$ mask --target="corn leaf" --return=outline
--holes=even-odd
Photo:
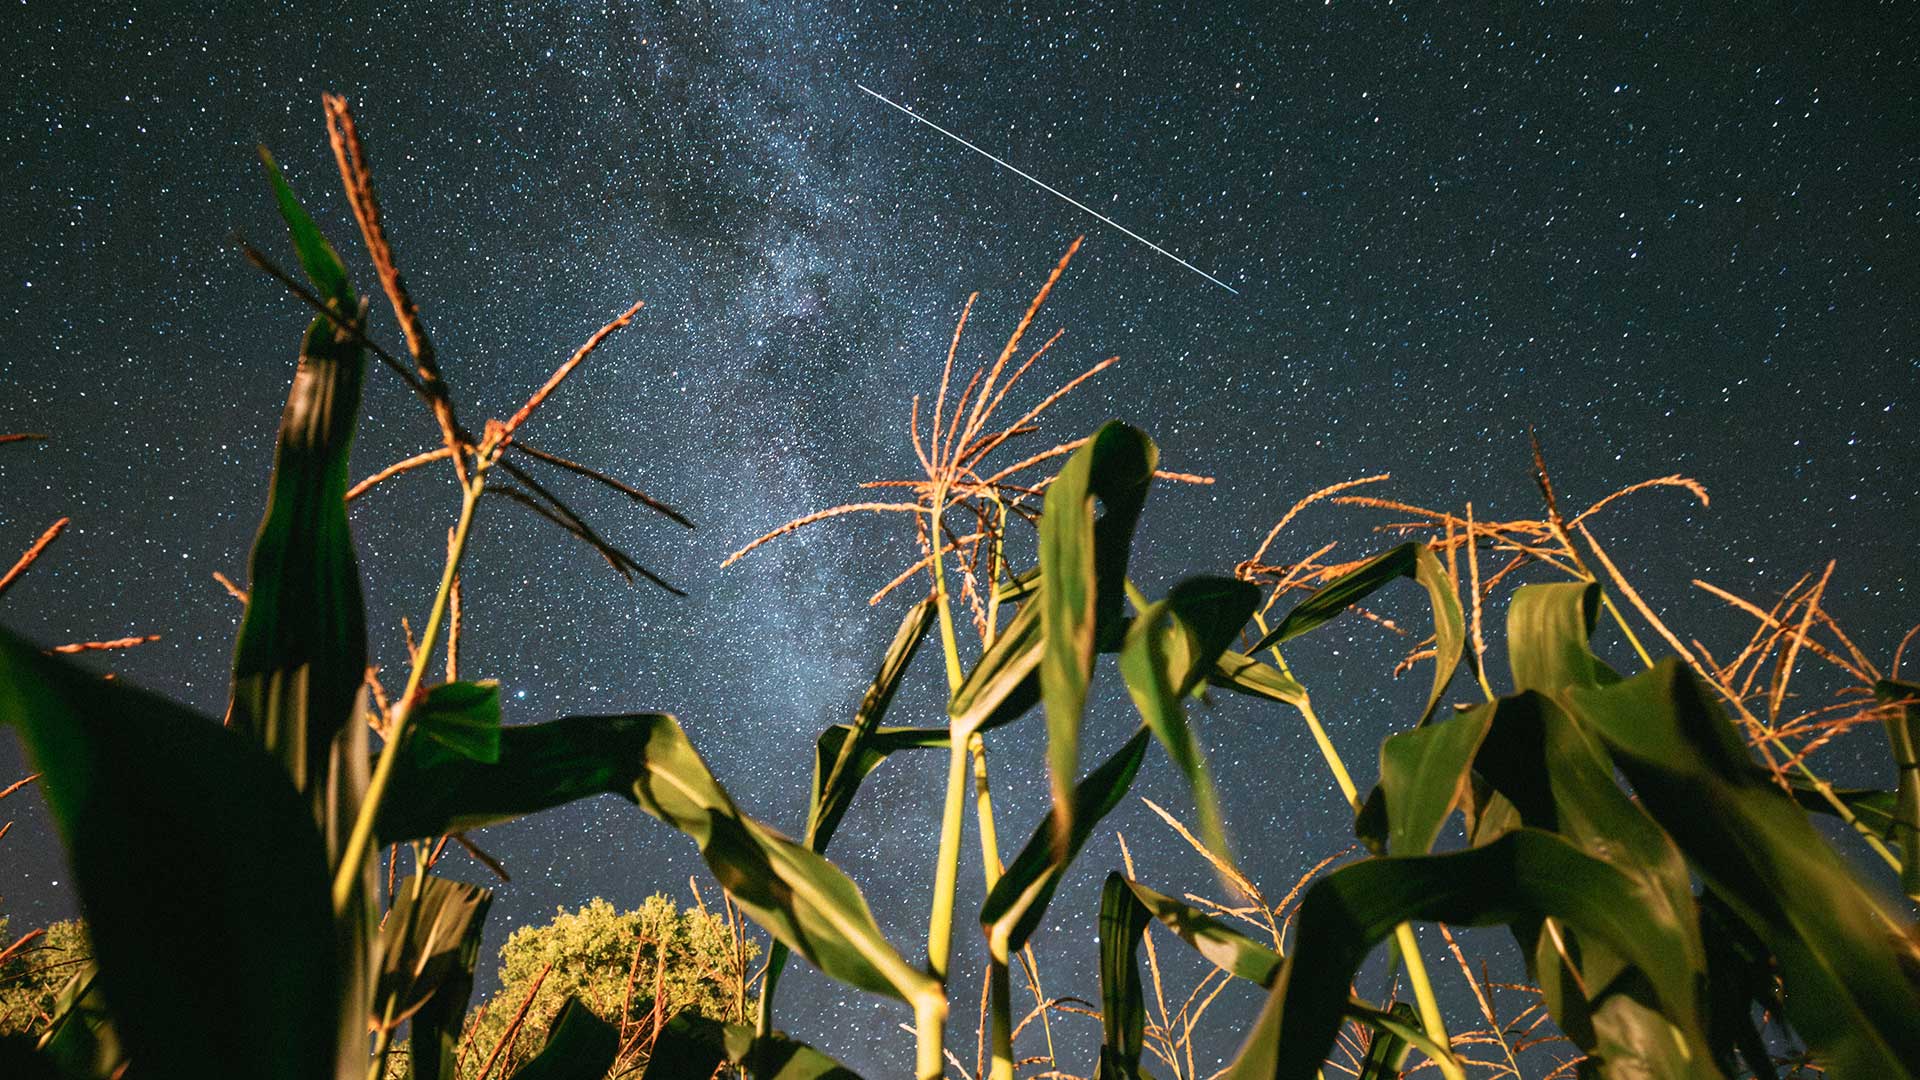
[[[1454,583],[1431,550],[1423,544],[1409,542],[1398,546],[1322,586],[1288,613],[1248,653],[1252,654],[1303,635],[1327,623],[1386,584],[1403,577],[1417,581],[1428,593],[1434,619],[1436,658],[1431,692],[1422,714],[1422,723],[1434,713],[1463,656],[1465,641],[1464,619]]]
[[[410,723],[416,739],[425,739],[430,745],[421,747],[423,752],[439,752],[467,757],[485,763],[497,763],[500,752],[501,712],[498,681],[494,680],[446,683],[432,687],[412,710]]]
[[[860,1080],[856,1074],[811,1047],[776,1033],[757,1037],[752,1026],[726,1023],[685,1011],[670,1021],[656,1040],[642,1080],[680,1080],[711,1077],[723,1066],[748,1066],[756,1080]]]
[[[1256,660],[1244,653],[1228,650],[1222,654],[1215,667],[1207,676],[1208,684],[1248,695],[1289,705],[1298,708],[1308,701],[1307,692],[1298,682],[1275,667]]]
[[[1766,781],[1731,725],[1677,661],[1665,660],[1653,670],[1614,685],[1571,690],[1569,697],[1579,719],[1604,738],[1641,802],[1680,847],[1696,872],[1778,958],[1787,1018],[1836,1075],[1912,1077],[1920,1056],[1920,993],[1910,972],[1920,969],[1920,952],[1909,935],[1890,936],[1887,927],[1904,925],[1858,881],[1790,798]]]
[[[66,849],[100,970],[98,986],[112,1012],[118,1040],[146,1077],[201,1077],[216,1047],[224,1071],[249,1076],[332,1078],[341,992],[327,861],[319,833],[282,767],[242,736],[165,699],[45,656],[22,640],[0,632],[0,721],[19,731]]]
[[[980,919],[995,955],[1004,958],[1024,946],[1041,919],[1068,866],[1090,836],[1095,825],[1123,799],[1143,761],[1150,733],[1143,726],[1121,749],[1079,783],[1074,790],[1073,828],[1063,849],[1055,844],[1052,819],[1042,822],[991,891],[983,904]]]
[[[1119,668],[1138,711],[1183,776],[1198,808],[1204,842],[1218,857],[1231,859],[1219,799],[1202,749],[1185,715],[1185,698],[1217,662],[1253,613],[1261,594],[1255,585],[1233,579],[1200,577],[1179,582],[1166,599],[1149,605],[1131,624],[1120,653]]]
[[[1382,743],[1378,789],[1386,816],[1385,851],[1398,855],[1425,854],[1431,850],[1452,810],[1469,804],[1471,796],[1470,776],[1474,759],[1493,721],[1494,706],[1482,705],[1440,721],[1387,737]]]
[[[376,826],[383,843],[473,829],[598,793],[617,793],[696,840],[711,872],[748,914],[779,941],[835,979],[919,1005],[939,996],[938,983],[907,964],[882,936],[856,886],[824,858],[741,812],[713,777],[673,717],[658,713],[621,716],[571,717],[542,724],[503,728],[499,761],[492,765],[456,756],[426,756],[405,746]]]
[[[1901,850],[1901,888],[1910,899],[1920,900],[1920,685],[1883,679],[1875,684],[1875,694],[1883,706],[1881,716],[1898,774],[1893,813],[1890,818],[1890,837]]]
[[[342,845],[359,800],[364,725],[358,721],[367,656],[360,578],[347,519],[348,459],[359,407],[365,364],[364,350],[324,314],[309,323],[278,433],[267,508],[253,545],[248,598],[234,657],[231,726],[249,734],[282,761],[309,802],[333,853]],[[272,159],[262,150],[268,176],[304,270],[334,317],[351,322],[360,312],[340,260],[303,210]]]
[[[441,877],[414,877],[403,883],[383,923],[378,946],[380,958],[374,999],[383,1009],[391,1002],[394,1017],[411,1017],[409,1056],[412,1080],[438,1080],[455,1077],[459,1041],[472,988],[484,920],[492,898],[492,891]]]
[[[818,740],[806,838],[809,848],[822,853],[864,777],[884,756],[865,762],[866,742],[883,718],[912,661],[932,624],[936,606],[930,598],[912,606],[903,618],[874,679],[864,695],[851,725],[829,729]],[[830,749],[827,741],[834,732],[841,732]]]
[[[620,1049],[620,1036],[616,1028],[591,1012],[578,998],[570,996],[566,999],[549,1028],[547,1039],[539,1053],[512,1073],[512,1080],[601,1080],[614,1065]]]
[[[1400,856],[1367,860],[1335,871],[1310,888],[1298,913],[1296,942],[1251,1033],[1225,1075],[1233,1080],[1307,1080],[1327,1056],[1346,1009],[1351,979],[1366,955],[1402,921],[1419,920],[1465,925],[1511,924],[1552,916],[1616,950],[1645,972],[1663,1009],[1685,1026],[1698,1023],[1695,979],[1678,946],[1679,928],[1655,914],[1643,885],[1553,834],[1522,828],[1480,848],[1446,855]]]
[[[56,997],[52,1017],[39,1043],[42,1064],[67,1077],[112,1077],[127,1066],[126,1053],[118,1038],[106,1003],[97,986],[98,968],[89,961],[70,977]]]
[[[1110,421],[1070,457],[1046,493],[1039,538],[1040,686],[1047,718],[1049,771],[1054,807],[1054,843],[1064,849],[1072,833],[1080,730],[1100,628],[1117,640],[1125,574],[1132,535],[1157,461],[1157,448],[1141,431]],[[1105,509],[1096,522],[1095,499]]]

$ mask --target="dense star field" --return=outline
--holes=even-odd
[[[1212,486],[1159,486],[1148,505],[1134,575],[1152,595],[1186,572],[1230,570],[1297,498],[1336,481],[1390,471],[1380,495],[1510,517],[1535,516],[1527,428],[1536,428],[1564,498],[1581,506],[1635,480],[1681,472],[1706,485],[1712,506],[1656,490],[1594,522],[1653,605],[1711,645],[1743,639],[1748,623],[1687,583],[1699,577],[1761,601],[1838,559],[1825,604],[1883,662],[1912,621],[1920,337],[1920,35],[1906,6],[1855,19],[1783,5],[1720,18],[1644,6],[1566,5],[1497,15],[1350,4],[984,13],[969,5],[314,4],[215,19],[200,6],[87,12],[38,0],[13,7],[0,149],[9,270],[0,283],[0,432],[47,432],[50,441],[0,446],[0,570],[58,516],[73,524],[0,606],[5,625],[46,644],[157,633],[160,641],[102,659],[101,666],[220,716],[239,609],[210,575],[243,578],[305,309],[233,253],[235,230],[292,265],[252,148],[265,142],[376,298],[327,147],[318,94],[346,94],[368,145],[394,245],[469,423],[511,411],[582,339],[638,299],[647,304],[538,415],[529,441],[636,483],[698,523],[690,533],[585,483],[555,482],[606,534],[691,596],[623,584],[594,553],[515,505],[488,504],[467,566],[464,674],[502,680],[511,723],[581,712],[671,710],[748,812],[798,830],[817,731],[849,717],[909,597],[865,600],[918,554],[905,518],[828,521],[719,568],[725,555],[790,517],[864,496],[860,482],[918,473],[906,432],[911,396],[933,391],[961,305],[980,290],[960,359],[995,352],[1063,250],[1087,236],[1033,331],[1066,330],[1011,408],[1115,353],[1121,360],[1050,412],[1035,451],[1118,417],[1150,432],[1168,468],[1216,477]],[[599,894],[626,908],[703,873],[692,844],[618,801],[603,798],[488,831],[479,841],[508,865],[486,940]],[[1275,893],[1351,841],[1350,821],[1304,729],[1284,711],[1225,699],[1199,712],[1248,873]],[[923,936],[943,769],[906,757],[876,772],[832,848],[904,952]],[[459,496],[432,468],[377,489],[354,512],[377,663],[404,665],[400,618],[422,619]],[[1094,998],[1097,889],[1124,832],[1144,878],[1171,892],[1214,888],[1203,863],[1136,799],[1110,817],[1051,908],[1039,945],[1050,991]],[[1427,676],[1385,677],[1409,643],[1354,619],[1289,656],[1365,784],[1379,738],[1417,716]],[[872,1075],[898,1075],[912,1059],[907,1010],[795,970],[780,1023]],[[0,908],[26,926],[73,914],[57,841],[29,791],[4,806],[17,824],[0,845]],[[356,450],[355,478],[438,443],[429,414],[375,364]],[[997,735],[1002,850],[1023,840],[1047,804],[1036,723]],[[1376,515],[1319,505],[1289,527],[1272,556],[1295,560],[1336,539],[1348,559],[1385,547]],[[956,1040],[971,1063],[980,877],[971,838],[961,880]],[[856,82],[910,108],[1221,279],[1232,293],[867,95]],[[929,648],[889,722],[935,723],[944,684]],[[1109,677],[1086,731],[1091,760],[1138,722]],[[1136,793],[1190,816],[1175,774],[1157,753]],[[1420,626],[1418,590],[1385,594],[1381,612]],[[1214,1022],[1250,1017],[1258,992],[1236,987]],[[27,771],[12,739],[0,740],[0,787]],[[377,301],[373,335],[397,350],[401,336]],[[1061,1028],[1083,1058],[1098,1025]]]

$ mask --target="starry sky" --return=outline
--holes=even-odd
[[[1122,360],[1048,415],[1055,441],[1117,416],[1151,432],[1168,467],[1218,477],[1210,488],[1160,488],[1149,503],[1134,573],[1150,594],[1189,572],[1229,570],[1297,497],[1338,480],[1391,471],[1387,494],[1497,516],[1533,516],[1526,429],[1533,424],[1570,502],[1678,471],[1707,485],[1711,509],[1659,492],[1607,521],[1603,539],[1658,607],[1711,643],[1746,628],[1686,583],[1696,576],[1760,597],[1837,558],[1826,606],[1883,659],[1912,620],[1920,268],[1920,42],[1910,7],[1752,4],[1707,15],[1692,5],[1018,5],[419,3],[80,8],[30,0],[13,6],[0,157],[8,268],[0,282],[0,431],[48,432],[50,442],[0,446],[0,562],[62,515],[74,524],[0,606],[7,626],[46,642],[162,634],[102,665],[219,716],[239,610],[210,574],[242,578],[305,311],[231,252],[235,230],[291,262],[252,150],[269,144],[369,292],[374,285],[327,152],[319,93],[349,96],[376,171],[390,233],[466,418],[507,414],[588,334],[638,298],[648,306],[576,375],[529,429],[529,441],[631,480],[694,518],[690,533],[582,483],[555,482],[603,531],[692,596],[623,585],[595,555],[515,506],[487,506],[467,571],[466,674],[504,682],[510,722],[642,708],[674,711],[743,807],[789,831],[801,827],[814,734],[850,716],[906,600],[865,604],[913,550],[900,521],[847,519],[798,534],[722,571],[723,556],[773,525],[917,469],[905,435],[909,399],[934,387],[960,305],[980,290],[962,359],[996,349],[1062,250],[1088,236],[1035,328],[1067,331],[1034,378],[1047,388],[1110,354]],[[689,841],[606,798],[491,830],[480,841],[510,866],[487,940],[597,894],[630,906],[701,871]],[[1249,874],[1277,890],[1351,840],[1339,799],[1295,717],[1224,699],[1200,716]],[[875,774],[833,848],[909,955],[922,935],[943,762],[902,760]],[[382,487],[354,511],[377,661],[403,664],[399,619],[423,617],[458,494],[430,470]],[[1365,783],[1377,740],[1416,716],[1424,680],[1385,678],[1402,646],[1358,621],[1302,643],[1293,662]],[[1148,880],[1171,892],[1211,885],[1203,866],[1137,801],[1112,817],[1053,906],[1042,955],[1052,991],[1094,996],[1097,887],[1125,832]],[[804,973],[784,984],[782,1025],[876,1075],[910,1062],[905,1010]],[[0,863],[0,909],[32,925],[73,912],[49,823],[23,794]],[[376,365],[355,453],[356,477],[438,441],[427,413]],[[1002,844],[1018,843],[1045,808],[1035,723],[996,742]],[[1227,282],[1237,296],[860,92],[857,82],[913,109]],[[1372,517],[1323,506],[1290,527],[1276,556],[1373,551]],[[939,717],[938,653],[926,652],[891,719],[925,724]],[[1135,721],[1110,671],[1088,720],[1089,747],[1114,746]],[[1185,815],[1191,806],[1157,755],[1136,790]],[[978,946],[962,933],[960,999],[975,993]],[[12,742],[0,743],[0,784],[26,771]],[[1098,1030],[1084,1021],[1064,1038],[1084,1058]],[[1417,589],[1381,606],[1418,622]],[[374,336],[399,347],[389,313],[375,305]],[[978,865],[967,863],[961,907],[979,902]],[[1223,998],[1223,1029],[1257,1001]]]

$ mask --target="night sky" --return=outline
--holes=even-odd
[[[789,831],[802,826],[814,735],[850,715],[908,598],[865,603],[913,554],[905,519],[832,521],[718,569],[725,554],[783,520],[862,495],[858,483],[918,471],[904,432],[911,395],[931,391],[964,298],[980,290],[961,360],[996,350],[1072,238],[1088,236],[1034,330],[1066,329],[1018,405],[1110,354],[1122,360],[1048,415],[1047,446],[1119,416],[1155,436],[1167,467],[1219,477],[1211,488],[1161,486],[1149,502],[1133,573],[1151,595],[1187,572],[1227,572],[1295,499],[1328,483],[1391,471],[1382,494],[1499,517],[1535,516],[1525,430],[1536,426],[1564,497],[1580,506],[1629,482],[1681,471],[1712,491],[1711,510],[1659,491],[1600,520],[1599,536],[1657,607],[1711,645],[1748,628],[1686,582],[1696,576],[1767,601],[1804,572],[1840,560],[1825,605],[1883,662],[1911,621],[1920,460],[1912,432],[1920,370],[1920,34],[1906,4],[1843,19],[1823,5],[1750,4],[1722,17],[1640,5],[1498,5],[1500,14],[1356,4],[1249,6],[1245,11],[975,10],[973,5],[332,4],[231,15],[120,4],[97,12],[37,0],[12,7],[0,152],[7,269],[0,286],[0,431],[48,432],[51,442],[0,446],[0,569],[60,515],[74,524],[0,606],[6,626],[49,644],[153,632],[164,638],[101,665],[219,716],[239,610],[210,574],[239,578],[264,501],[274,431],[308,312],[231,252],[235,230],[292,264],[252,147],[269,144],[375,304],[374,336],[401,346],[339,192],[318,94],[347,94],[367,143],[394,244],[468,423],[511,411],[584,337],[638,298],[646,309],[593,357],[528,429],[528,441],[626,478],[691,515],[691,534],[582,482],[554,481],[603,531],[692,596],[624,585],[592,552],[514,505],[487,504],[468,566],[464,673],[503,681],[511,723],[581,712],[672,710],[743,807]],[[617,800],[603,798],[488,831],[481,839],[515,874],[494,904],[483,969],[507,930],[599,894],[627,906],[703,871],[691,843]],[[1351,840],[1341,803],[1295,715],[1237,699],[1200,712],[1244,864],[1274,892]],[[906,954],[922,940],[944,759],[893,761],[871,779],[832,848]],[[377,661],[401,671],[400,616],[423,619],[459,498],[443,471],[428,470],[379,489],[354,511]],[[1290,657],[1365,784],[1377,740],[1416,717],[1426,677],[1386,678],[1404,644],[1355,619],[1300,644]],[[1050,990],[1094,998],[1096,892],[1125,832],[1148,882],[1170,892],[1214,887],[1202,864],[1135,800],[1090,845],[1039,939]],[[783,983],[781,1025],[876,1076],[911,1061],[906,1010],[804,974]],[[32,795],[17,796],[0,856],[0,906],[22,927],[73,913],[57,845]],[[355,477],[438,442],[427,412],[375,364],[355,454]],[[1029,719],[995,742],[1002,849],[1018,844],[1045,809],[1037,723]],[[857,90],[856,81],[915,110],[1222,279],[1237,296]],[[1321,506],[1290,527],[1274,556],[1377,551],[1376,516]],[[1138,722],[1109,670],[1088,719],[1089,759]],[[979,941],[962,920],[955,1032],[970,1066]],[[936,723],[942,682],[930,647],[890,720]],[[1157,751],[1137,791],[1189,817],[1191,806]],[[1219,1052],[1257,1000],[1250,989],[1220,1006]],[[969,834],[960,910],[978,909],[978,853]],[[1418,589],[1382,596],[1380,609],[1419,624]],[[1062,1023],[1077,1063],[1098,1043],[1095,1023]],[[26,771],[15,744],[2,741],[0,787]]]

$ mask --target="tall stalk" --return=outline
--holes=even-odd
[[[960,848],[964,823],[969,732],[950,724],[949,767],[927,936],[927,971],[945,987],[949,971]],[[929,511],[931,568],[934,579],[937,613],[950,696],[960,688],[963,676],[944,569],[942,539],[942,511],[946,495],[945,485],[936,486]],[[937,1080],[943,1073],[944,1025],[917,1024],[919,1080]]]
[[[449,605],[450,596],[468,540],[479,499],[483,492],[487,454],[476,454],[476,466],[471,476],[464,481],[461,511],[448,550],[441,579],[414,656],[404,694],[395,707],[393,721],[337,868],[332,891],[334,911],[343,913],[354,891],[359,866],[367,854],[377,813],[397,763],[399,748],[410,732],[411,708],[420,690]]]

